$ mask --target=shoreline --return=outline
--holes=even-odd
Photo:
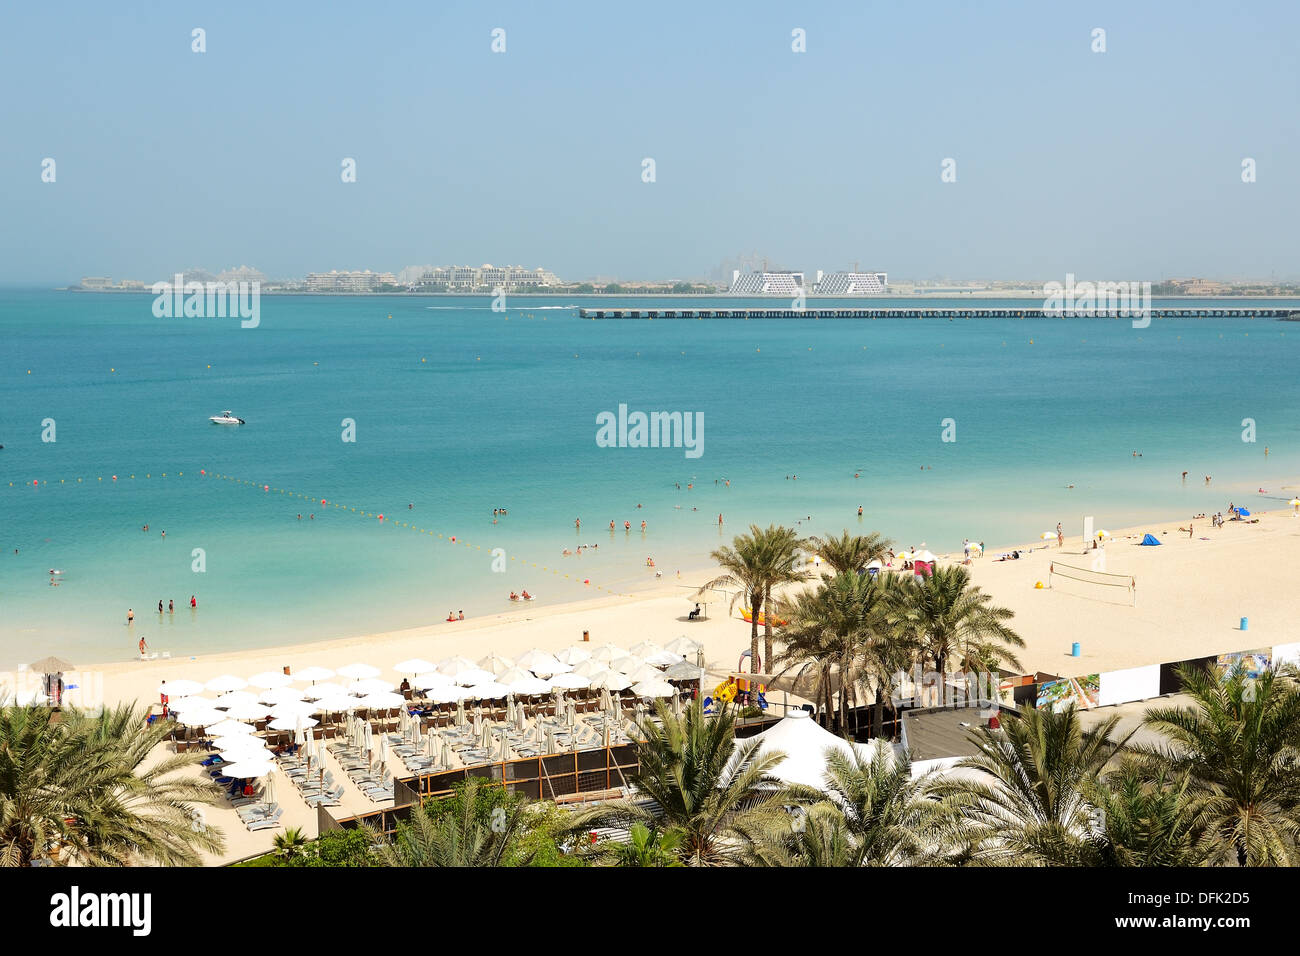
[[[358,634],[346,637],[144,661],[129,659],[91,665],[82,672],[102,676],[104,702],[157,700],[154,690],[159,681],[181,677],[205,681],[228,671],[242,677],[257,671],[318,665],[334,668],[359,660],[384,669],[385,680],[394,675],[390,663],[413,656],[435,661],[458,654],[476,660],[493,650],[509,658],[535,646],[553,652],[582,641],[582,631],[589,631],[592,646],[614,643],[625,648],[645,638],[663,643],[684,633],[703,643],[709,675],[721,674],[749,647],[749,625],[723,601],[710,602],[707,619],[687,621],[692,589],[717,576],[717,568],[682,573],[680,581],[673,575],[632,596],[602,596],[533,608],[512,610],[452,624],[442,621],[396,630]],[[990,546],[969,565],[974,581],[999,604],[1016,610],[1014,625],[1028,645],[1019,655],[1025,672],[1063,666],[1047,646],[1069,647],[1068,630],[1114,626],[1120,630],[1101,641],[1092,633],[1086,658],[1103,670],[1183,658],[1188,653],[1145,653],[1122,633],[1151,623],[1146,617],[1154,607],[1171,626],[1201,621],[1201,612],[1169,602],[1160,593],[1168,582],[1151,581],[1150,561],[1171,568],[1176,589],[1187,575],[1182,559],[1162,561],[1133,551],[1134,539],[1148,532],[1161,536],[1168,548],[1142,548],[1137,551],[1181,556],[1189,544],[1202,545],[1178,533],[1189,519],[1151,519],[1139,525],[1113,530],[1105,549],[1112,573],[1135,575],[1143,600],[1134,608],[1089,601],[1089,597],[1033,588],[1034,580],[1047,578],[1047,561],[1055,553],[1075,560],[1084,553],[1080,534],[1066,535],[1064,549],[1046,541]],[[1300,557],[1300,519],[1293,528],[1279,523],[1292,520],[1288,508],[1259,513],[1260,524],[1228,522],[1223,529],[1212,529],[1207,518],[1201,528],[1229,542],[1250,542],[1244,552],[1259,557],[1263,543],[1254,532],[1286,531],[1292,546]],[[1275,636],[1224,635],[1213,642],[1217,653],[1276,643]],[[1031,605],[1044,603],[1044,595],[1065,608],[1040,615]],[[943,562],[961,562],[962,552],[935,552]],[[1020,550],[1023,559],[999,562],[993,555]],[[1253,602],[1237,585],[1230,589],[1234,601]],[[1097,654],[1091,649],[1109,643],[1115,637],[1120,646]],[[1284,572],[1288,559],[1267,562]],[[1147,600],[1149,592],[1158,592],[1155,606]]]

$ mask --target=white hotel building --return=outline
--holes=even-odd
[[[745,273],[733,269],[731,286],[728,291],[730,295],[791,297],[805,291],[805,278],[802,272],[781,271],[773,272],[760,271]],[[846,297],[882,294],[887,291],[887,272],[834,272],[828,273],[818,270],[812,288],[806,292],[812,295]]]
[[[326,273],[308,273],[305,282],[307,290],[313,292],[372,292],[384,285],[397,285],[397,278],[390,272],[378,273],[369,271],[334,271]]]

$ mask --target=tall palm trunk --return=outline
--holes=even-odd
[[[765,619],[764,630],[764,655],[765,669],[770,669],[770,665],[773,655],[773,641],[771,613],[772,604],[770,584],[765,590],[765,605],[768,609],[768,613]]]
[[[760,589],[751,595],[751,673],[759,674],[759,618],[762,611],[764,600],[762,591]]]

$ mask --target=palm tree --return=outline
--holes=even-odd
[[[924,645],[926,654],[935,661],[938,672],[944,674],[951,655],[955,653],[964,667],[977,666],[994,654],[999,661],[1014,667],[1021,667],[1011,648],[1023,648],[1024,642],[1007,623],[1014,615],[1011,610],[991,605],[992,598],[971,582],[970,572],[960,565],[936,566],[930,575],[908,588],[906,599],[899,604],[895,618],[897,626],[912,633]]]
[[[832,748],[827,753],[826,783],[843,814],[855,847],[855,865],[894,866],[937,861],[941,853],[956,844],[962,821],[953,800],[935,800],[928,794],[936,779],[931,773],[913,780],[910,756],[905,753],[896,756],[890,746],[878,741],[870,758],[855,749],[853,756]]]
[[[286,829],[284,833],[275,835],[273,842],[273,854],[282,860],[290,860],[305,853],[308,839],[300,827],[291,827]]]
[[[769,672],[772,668],[773,652],[773,588],[807,580],[811,573],[806,570],[797,568],[798,550],[803,544],[794,530],[781,526],[769,526],[762,534],[762,542],[765,559],[764,603],[768,611],[764,620],[764,656]]]
[[[743,862],[745,866],[790,868],[795,867],[849,867],[861,865],[858,851],[844,814],[832,803],[824,800],[809,807],[801,814],[790,818],[765,831],[759,832],[743,852]]]
[[[71,708],[63,710],[55,723],[51,708],[0,706],[0,866],[26,866],[46,852],[57,852],[60,862],[92,866],[124,866],[144,861],[166,866],[196,866],[201,862],[197,850],[219,853],[225,848],[220,831],[203,825],[199,806],[216,802],[221,792],[212,782],[180,773],[200,760],[199,754],[169,754],[151,763],[151,755],[169,736],[175,726],[162,720],[148,725],[145,713],[125,704],[94,716]]]
[[[1131,760],[1126,760],[1119,770],[1100,779],[1088,792],[1089,799],[1099,812],[1101,832],[1095,838],[1095,855],[1087,861],[1094,866],[1153,867],[1188,867],[1209,865],[1222,857],[1225,847],[1215,832],[1205,825],[1205,801],[1194,794],[1189,775],[1179,776],[1166,767],[1159,767],[1151,774]]]
[[[870,562],[882,558],[892,546],[892,541],[881,536],[879,532],[871,531],[864,535],[853,535],[845,529],[839,537],[825,537],[813,536],[808,539],[808,544],[837,573],[863,573]]]
[[[446,806],[436,813],[422,803],[413,805],[408,819],[398,824],[397,831],[391,841],[375,834],[375,853],[380,865],[398,867],[494,867],[522,865],[528,861],[521,857],[519,843],[522,829],[523,801],[508,800],[483,812],[480,788],[485,786],[478,777],[469,777],[454,796],[446,798]]]
[[[732,599],[732,606],[744,596],[751,608],[751,673],[758,673],[759,640],[758,636],[759,620],[766,592],[766,581],[764,571],[764,560],[761,543],[761,529],[756,525],[751,525],[750,534],[736,535],[731,546],[724,546],[712,552],[711,558],[723,568],[724,573],[713,579],[700,589],[701,593],[709,588],[733,586],[740,589]]]
[[[629,844],[613,844],[607,855],[614,865],[621,867],[680,867],[684,865],[678,854],[685,837],[682,832],[674,829],[663,830],[649,827],[637,821],[629,829]]]
[[[785,806],[814,801],[820,794],[778,785],[770,777],[770,771],[786,757],[777,750],[758,753],[759,739],[735,740],[735,713],[725,704],[711,719],[704,716],[701,701],[696,700],[678,717],[659,704],[656,716],[645,716],[637,727],[639,768],[633,779],[639,797],[658,804],[658,815],[633,800],[612,801],[575,814],[569,832],[580,835],[602,826],[630,827],[637,823],[674,829],[683,835],[678,853],[690,865],[717,865],[740,861],[753,834],[772,825],[772,821],[785,815]]]
[[[1168,738],[1168,745],[1141,748],[1150,765],[1166,765],[1171,772],[1190,774],[1192,794],[1204,800],[1208,827],[1228,847],[1239,866],[1294,866],[1298,861],[1296,841],[1300,834],[1300,773],[1296,772],[1300,749],[1300,688],[1291,669],[1266,670],[1256,679],[1249,678],[1242,667],[1200,669],[1185,665],[1177,671],[1193,706],[1152,708],[1146,715],[1145,724]]]
[[[962,761],[958,767],[978,772],[976,778],[952,776],[935,781],[930,792],[960,808],[969,826],[976,857],[990,862],[1048,865],[1085,865],[1095,857],[1094,841],[1102,819],[1089,796],[1104,768],[1125,747],[1131,734],[1118,739],[1115,734],[1119,718],[1113,715],[1091,730],[1084,730],[1073,704],[1058,712],[1025,706],[1017,712],[1008,712],[1000,730],[980,728],[971,735],[981,753]]]

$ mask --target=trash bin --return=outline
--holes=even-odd
[[[1071,656],[1076,657],[1080,657],[1080,642],[1073,642],[1072,647]]]
[[[1240,620],[1240,630],[1244,631],[1248,630],[1248,618],[1243,616]]]
[[[582,638],[584,642],[589,642],[590,638],[589,637],[589,631],[584,629],[583,634],[583,638]]]

